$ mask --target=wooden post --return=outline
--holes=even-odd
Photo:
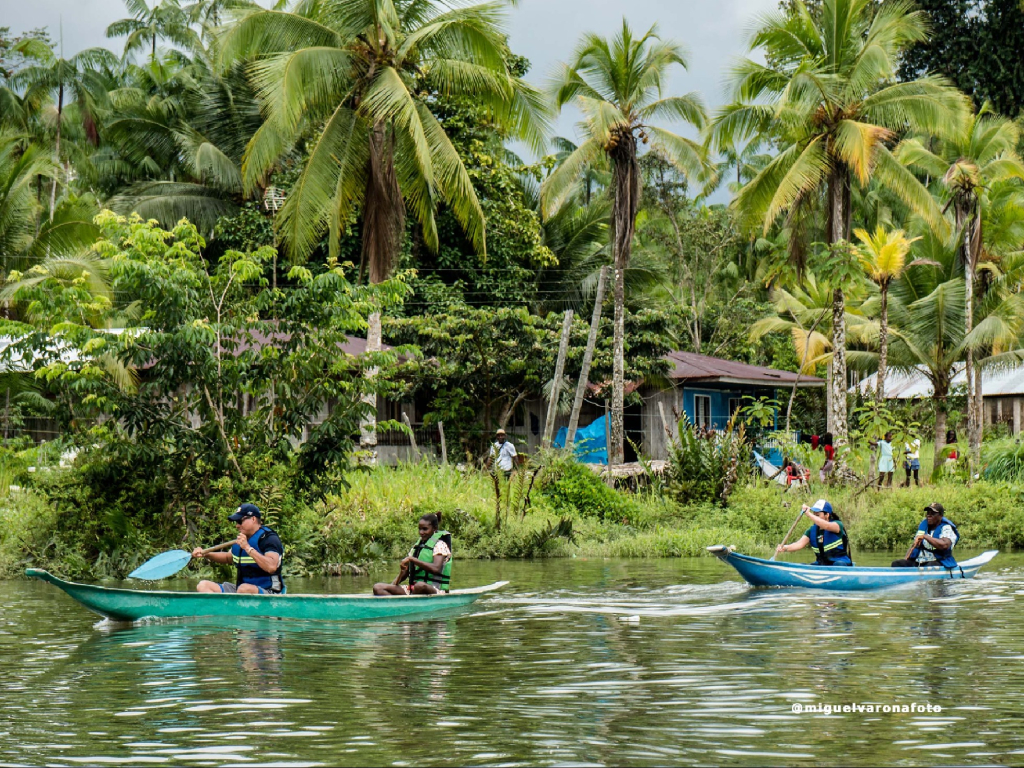
[[[549,401],[542,444],[546,448],[551,446],[555,420],[557,415],[557,406],[562,377],[564,372],[564,367],[571,331],[571,326],[574,313],[571,309],[565,312],[559,349]]]
[[[439,421],[438,424],[442,457],[442,464],[447,465],[447,455],[446,444],[443,425],[443,421]]]
[[[415,460],[419,462],[420,455],[414,432],[408,414],[404,411],[402,411],[402,419],[405,424],[410,430],[410,440],[413,453]]]
[[[610,440],[610,426],[609,403],[607,399],[605,401],[605,425],[606,447],[606,464],[610,469],[611,463]]]
[[[608,266],[604,266],[600,270],[593,314],[589,335],[568,427],[565,446],[567,450],[571,451],[573,447],[581,410],[584,400],[599,327],[607,281]]]

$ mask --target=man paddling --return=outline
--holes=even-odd
[[[420,538],[413,546],[408,555],[400,562],[400,573],[392,583],[376,583],[373,588],[373,594],[377,596],[400,595],[429,595],[449,591],[452,557],[452,542],[450,533],[440,529],[440,514],[424,514],[420,519],[418,526]],[[401,584],[407,577],[409,581],[408,585]]]
[[[777,552],[790,552],[802,549],[810,544],[816,556],[815,565],[834,566],[852,566],[849,541],[843,524],[834,512],[831,504],[826,499],[819,499],[812,507],[802,506],[803,513],[812,521],[812,525],[799,540],[790,544],[780,544],[777,548]]]
[[[261,512],[255,504],[244,503],[228,519],[236,524],[239,535],[229,551],[203,553],[202,547],[197,547],[192,554],[195,559],[206,559],[219,564],[235,563],[237,570],[236,581],[219,583],[203,579],[197,586],[197,591],[211,593],[266,594],[282,594],[285,590],[282,575],[283,546],[277,533],[262,523]]]
[[[891,563],[892,567],[931,567],[940,566],[949,569],[959,567],[952,553],[959,537],[957,526],[944,516],[944,506],[939,503],[933,503],[925,508],[926,516],[919,526],[914,542],[904,559],[896,560]]]

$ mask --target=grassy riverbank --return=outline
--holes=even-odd
[[[233,537],[233,527],[224,519],[243,496],[258,501],[286,543],[290,573],[343,573],[351,567],[389,562],[404,554],[415,534],[414,520],[423,513],[441,511],[445,525],[455,533],[460,558],[563,557],[567,556],[650,557],[700,556],[707,545],[725,543],[754,554],[767,554],[792,523],[800,504],[826,495],[847,524],[855,550],[901,549],[909,542],[927,503],[940,500],[961,530],[963,547],[1024,548],[1024,493],[1016,485],[979,482],[968,488],[953,482],[920,488],[857,492],[849,489],[795,489],[785,494],[777,485],[746,485],[735,490],[726,509],[713,504],[679,504],[656,488],[634,493],[610,490],[589,470],[567,462],[554,463],[532,488],[529,508],[522,514],[526,484],[504,487],[500,527],[497,523],[493,479],[484,473],[427,465],[410,465],[349,473],[346,487],[313,502],[280,491],[289,473],[282,467],[263,467],[262,487],[239,488],[228,482],[213,490],[205,510],[168,510],[159,507],[160,488],[146,496],[129,487],[113,490],[91,478],[87,468],[55,469],[29,474],[9,464],[5,473],[26,484],[0,496],[0,577],[15,577],[28,565],[42,566],[75,578],[120,577],[154,553],[164,549],[216,543]]]

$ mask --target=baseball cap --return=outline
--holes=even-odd
[[[940,515],[944,515],[944,508],[941,503],[933,502],[923,509],[926,513],[931,511]]]
[[[240,505],[234,514],[230,515],[228,519],[232,522],[239,522],[245,518],[252,517],[261,518],[261,513],[259,509],[256,505],[249,503],[245,503]]]
[[[832,505],[826,499],[818,499],[811,508],[815,512],[833,513]]]

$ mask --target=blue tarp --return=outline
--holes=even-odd
[[[580,462],[585,463],[607,464],[608,460],[606,432],[606,417],[602,416],[586,426],[577,429],[574,445],[574,454]],[[562,427],[558,432],[553,444],[557,448],[564,448],[567,434],[567,427]]]

